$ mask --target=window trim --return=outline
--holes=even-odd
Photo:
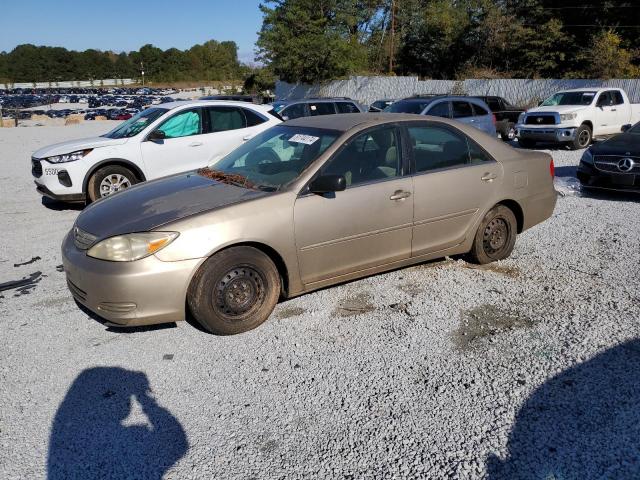
[[[405,148],[405,137],[403,133],[403,128],[401,123],[388,123],[375,125],[356,132],[343,141],[336,151],[327,159],[322,163],[314,174],[305,184],[298,193],[297,197],[299,198],[304,196],[313,195],[308,189],[309,185],[318,177],[322,174],[322,171],[325,166],[344,151],[348,144],[357,137],[379,128],[394,128],[398,144],[398,149],[400,156],[400,166],[401,170],[400,175],[390,178],[379,179],[347,186],[345,190],[401,179],[410,176],[407,152]]]
[[[429,121],[406,123],[401,126],[405,131],[405,135],[406,141],[404,142],[407,146],[412,145],[409,128],[416,127],[424,127],[441,128],[464,138],[466,142],[468,151],[470,141],[485,154],[489,160],[483,164],[463,164],[418,172],[416,169],[415,157],[413,148],[408,148],[408,154],[410,163],[408,176],[415,177],[451,170],[455,170],[463,168],[482,166],[486,164],[498,163],[498,161],[485,149],[472,138],[463,132],[448,124],[444,123]]]

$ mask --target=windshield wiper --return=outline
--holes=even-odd
[[[246,177],[240,174],[233,174],[211,169],[208,167],[197,170],[198,174],[207,178],[244,188],[255,189],[257,186]]]

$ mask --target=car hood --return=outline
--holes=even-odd
[[[247,189],[219,182],[202,176],[195,172],[189,172],[141,184],[96,202],[84,210],[77,219],[76,226],[100,239],[108,238],[115,235],[153,230],[167,223],[200,213],[265,196],[272,193]]]
[[[567,105],[556,105],[554,106],[542,106],[529,109],[526,113],[529,114],[534,113],[557,113],[562,114],[573,113],[581,111],[585,109],[585,106]]]
[[[60,155],[69,153],[80,150],[97,148],[124,144],[130,139],[124,138],[113,139],[105,137],[91,137],[89,138],[73,140],[50,145],[34,152],[33,157],[38,158],[44,158],[55,155]]]
[[[591,148],[592,154],[603,155],[619,155],[640,156],[640,134],[622,133],[602,142],[595,143]]]

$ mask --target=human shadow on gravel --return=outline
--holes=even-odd
[[[168,469],[184,456],[188,448],[187,437],[181,425],[169,411],[159,405],[151,394],[149,382],[144,373],[113,367],[98,367],[85,370],[76,378],[55,415],[50,436],[47,467],[48,479],[135,478],[161,479]],[[126,419],[133,413],[133,418]]]
[[[611,478],[620,479],[640,479],[640,340],[633,340],[610,349],[585,362],[568,369],[546,382],[534,392],[519,411],[508,441],[508,457],[503,461],[492,455],[487,460],[488,480],[582,480]]]

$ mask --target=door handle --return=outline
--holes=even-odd
[[[486,182],[490,182],[497,178],[497,175],[489,172],[486,172],[481,178],[481,180]]]
[[[203,144],[203,142],[193,142],[188,145],[191,147],[195,147],[204,145]]]
[[[411,192],[401,190],[397,190],[390,196],[390,200],[395,200],[395,201],[399,200],[403,200],[407,198],[411,195]]]
[[[611,111],[617,111],[617,109],[613,108],[612,107]]]
[[[247,141],[252,138],[252,135],[247,135],[243,137],[243,141]]]

